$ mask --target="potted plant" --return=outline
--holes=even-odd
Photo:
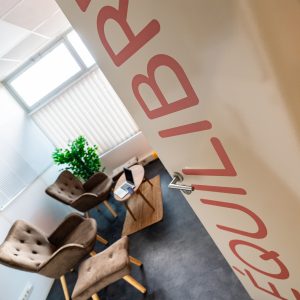
[[[60,148],[56,148],[52,155],[55,164],[59,165],[63,165],[67,166],[63,169],[69,170],[77,177],[85,181],[86,181],[95,173],[100,171],[104,171],[103,166],[101,169],[101,160],[97,152],[98,146],[94,145],[90,146],[84,136],[80,136],[68,144],[68,147],[64,149]]]

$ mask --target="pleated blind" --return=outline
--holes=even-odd
[[[67,143],[80,135],[84,135],[91,144],[97,144],[99,147],[99,152],[103,153],[113,148],[138,132],[139,130],[136,124],[119,98],[99,68],[88,74],[82,79],[73,85],[48,104],[33,114],[33,119],[53,143],[56,147],[65,147]]]

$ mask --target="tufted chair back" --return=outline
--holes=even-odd
[[[0,248],[0,263],[20,270],[38,273],[53,278],[58,278],[69,271],[86,255],[91,251],[96,241],[97,228],[95,219],[88,219],[76,214],[71,214],[65,219],[49,237],[32,225],[22,220],[18,220],[13,224]]]
[[[77,199],[85,192],[83,186],[82,182],[78,179],[70,172],[66,170],[65,169],[58,177],[54,184],[53,184],[46,189],[46,193],[58,200],[66,204],[71,205]]]
[[[82,212],[86,212],[99,204],[107,199],[109,193],[112,185],[112,179],[105,174],[101,172],[94,174],[88,181],[83,184],[69,171],[65,170],[60,174],[55,182],[47,188],[45,192],[50,196],[61,202],[74,208]]]
[[[13,267],[26,271],[38,272],[41,265],[43,263],[52,255],[55,250],[54,246],[50,244],[46,236],[40,231],[32,226],[21,220],[19,220],[14,223],[9,232],[4,242],[0,248],[0,259],[2,263],[7,265]]]

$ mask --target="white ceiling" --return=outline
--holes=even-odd
[[[40,50],[71,27],[70,24],[54,0],[0,0],[0,81],[3,79]]]

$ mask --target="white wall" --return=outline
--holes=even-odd
[[[101,157],[103,164],[106,168],[106,172],[109,174],[116,168],[124,163],[133,157],[142,157],[152,152],[152,148],[149,145],[144,135],[140,132],[139,132],[128,140],[109,151],[102,156]]]
[[[23,219],[28,221],[42,229],[46,232],[51,232],[70,210],[69,208],[45,195],[44,191],[48,184],[54,181],[57,175],[57,169],[52,167],[39,177],[22,193],[8,206],[4,210],[0,212],[0,242],[1,244],[11,226],[16,219]],[[47,164],[47,157],[51,158],[50,154],[53,149],[52,145],[49,141],[38,128],[34,128],[34,139],[36,144],[28,145],[29,138],[27,129],[32,131],[34,125],[21,108],[7,92],[4,87],[0,85],[1,110],[0,111],[0,137],[2,144],[0,155],[3,155],[3,140],[9,140],[11,144],[19,147],[23,150],[23,155],[27,162],[33,170],[38,170],[41,164]],[[34,287],[31,295],[30,300],[38,300],[45,299],[52,284],[53,280],[39,275],[20,271],[0,265],[0,286],[1,294],[0,299],[4,299],[17,300],[28,282],[32,283]]]
[[[57,175],[55,167],[52,167],[40,177],[25,191],[6,208],[0,215],[0,242],[2,242],[14,221],[18,219],[23,219],[35,225],[43,230],[47,233],[50,233],[65,216],[71,211],[70,208],[48,197],[44,192],[45,188],[55,179]],[[32,273],[23,272],[0,265],[0,285],[1,295],[0,299],[6,299],[17,300],[28,282],[32,283],[34,288],[30,297],[30,300],[41,300],[46,298],[51,287],[53,280],[49,278]]]

